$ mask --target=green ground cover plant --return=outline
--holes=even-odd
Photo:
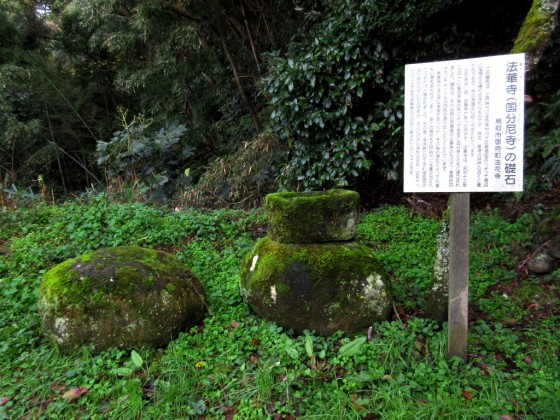
[[[554,302],[538,308],[530,306],[534,287],[540,287],[538,279],[520,275],[519,262],[527,255],[536,219],[529,214],[510,222],[491,210],[472,214],[471,243],[471,319],[468,362],[446,358],[447,327],[422,316],[434,261],[439,220],[415,215],[405,207],[387,207],[363,214],[356,236],[374,250],[389,273],[395,291],[395,312],[390,320],[373,325],[369,335],[320,337],[310,331],[298,336],[254,315],[239,295],[239,270],[241,259],[266,232],[266,216],[262,210],[179,211],[137,203],[112,203],[102,194],[59,205],[41,204],[0,213],[0,418],[222,418],[257,419],[270,418],[327,419],[354,418],[483,419],[487,418],[554,419],[560,411],[559,317]],[[202,325],[185,332],[164,349],[111,350],[94,355],[86,348],[67,355],[51,347],[43,337],[36,305],[38,285],[43,273],[55,264],[94,249],[125,244],[145,246],[170,252],[190,267],[206,287],[208,312]],[[558,295],[558,278],[546,280],[551,299]]]

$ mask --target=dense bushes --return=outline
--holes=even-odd
[[[270,74],[264,81],[264,89],[268,96],[271,110],[271,123],[281,139],[289,145],[289,157],[282,174],[281,181],[285,188],[314,189],[351,185],[359,189],[364,186],[364,177],[376,186],[386,180],[395,181],[399,179],[399,169],[402,150],[403,67],[407,63],[437,59],[450,59],[480,52],[487,29],[482,28],[478,36],[472,34],[485,24],[474,20],[459,24],[470,13],[486,6],[480,3],[465,5],[460,1],[363,1],[339,0],[329,4],[328,10],[319,18],[308,14],[318,20],[312,31],[293,40],[286,56],[270,55]],[[501,29],[496,31],[494,46],[502,52],[508,52],[507,35]],[[494,13],[503,6],[498,4],[488,14],[499,20]],[[515,11],[509,10],[509,17],[515,20],[520,7]]]
[[[520,2],[471,0],[403,1],[300,0],[295,4],[278,0],[266,0],[169,2],[165,0],[109,1],[53,1],[40,15],[35,11],[39,3],[17,0],[0,13],[0,131],[0,174],[4,188],[49,189],[66,194],[93,185],[133,184],[135,191],[152,200],[177,199],[186,190],[202,182],[193,192],[207,190],[212,176],[219,182],[217,161],[243,172],[241,165],[266,172],[266,189],[260,177],[246,176],[242,188],[213,188],[218,197],[213,204],[254,200],[243,194],[262,194],[268,189],[319,189],[346,185],[363,193],[388,187],[399,192],[403,115],[403,68],[406,63],[507,53],[532,2],[528,0]],[[553,99],[541,98],[552,105],[549,111],[538,110],[531,122],[535,138],[527,155],[538,179],[544,167],[550,182],[558,171]],[[542,67],[528,85],[539,84],[540,92],[557,92],[556,62],[551,53],[559,38],[554,36]],[[245,143],[271,131],[275,133],[274,165],[265,164],[258,152],[250,153]],[[98,181],[104,168],[107,182]],[[128,119],[117,110],[128,110]]]
[[[550,188],[560,180],[560,90],[551,95],[547,102],[540,103],[530,109],[528,113],[529,128],[528,133],[528,140],[526,149],[529,160],[528,169],[529,173],[528,182],[528,186],[530,190],[535,190],[539,188]]]

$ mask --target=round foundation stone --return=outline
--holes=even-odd
[[[137,348],[143,346],[160,347],[165,345],[180,332],[200,322],[204,314],[204,289],[199,280],[182,264],[170,254],[140,247],[117,247],[95,251],[59,264],[45,274],[40,285],[38,307],[42,320],[45,334],[63,350],[74,350],[83,345],[90,346],[95,353],[112,347],[121,348]]]
[[[306,330],[314,330],[325,337],[339,330],[343,330],[347,333],[353,333],[364,330],[373,323],[387,318],[392,302],[391,296],[386,283],[385,276],[370,249],[361,243],[353,242],[306,244],[289,244],[281,243],[265,237],[256,244],[252,252],[246,256],[241,269],[241,293],[255,312],[260,316],[300,333]]]

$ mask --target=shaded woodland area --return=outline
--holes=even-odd
[[[175,205],[248,208],[259,204],[266,193],[280,189],[307,190],[345,186],[359,191],[366,206],[402,198],[401,175],[404,65],[409,63],[509,53],[533,2],[529,1],[425,1],[217,0],[107,0],[1,1],[0,14],[0,177],[2,200],[41,196],[55,199],[78,195],[90,189]],[[554,187],[560,172],[558,137],[560,94],[558,79],[558,29],[548,41],[538,66],[529,73],[526,90],[532,100],[526,112],[526,192],[540,194]]]
[[[560,409],[560,67],[557,0],[362,0],[0,0],[0,351],[0,418],[72,418],[377,419],[383,418],[556,419]],[[443,257],[447,194],[402,194],[404,64],[527,52],[524,193],[473,193],[470,216],[468,360],[448,355],[448,323],[433,310],[435,276],[447,262]],[[337,331],[328,337],[263,319],[248,305],[239,270],[265,264],[266,256],[249,254],[272,228],[262,205],[264,195],[278,191],[325,190],[336,186],[360,192],[361,208],[342,224],[356,229],[355,236],[332,237],[320,247],[359,246],[356,260],[373,256],[380,262],[373,270],[386,273],[392,297],[386,320],[365,319],[371,324],[354,338]],[[77,256],[125,246],[161,251],[173,256],[199,279],[205,290],[203,321],[156,348],[109,347],[97,354],[89,344],[66,353],[47,339],[39,307],[41,288],[56,267],[73,265]],[[51,289],[70,297],[65,303],[104,302],[95,285],[81,279]],[[299,213],[284,224],[305,236],[300,247],[319,248],[306,229],[317,213]],[[321,255],[324,265],[355,273],[358,263],[339,262]],[[282,290],[274,284],[264,288],[274,305]],[[347,301],[352,307],[372,291],[368,289]],[[141,309],[144,319],[172,318]],[[330,273],[317,275],[317,289],[329,280]],[[58,317],[53,321],[65,335],[66,319]],[[154,278],[140,275],[139,290]],[[126,288],[126,304],[138,303]],[[131,287],[137,279],[125,269]],[[112,295],[113,274],[105,287]],[[162,300],[172,288],[160,287]]]

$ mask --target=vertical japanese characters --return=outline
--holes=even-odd
[[[519,78],[519,73],[520,67],[524,74],[524,71],[518,62],[512,61],[507,63],[506,68],[506,92],[508,96],[506,100],[505,107],[506,116],[505,121],[505,141],[504,172],[506,185],[515,185],[517,180],[518,171],[517,164],[516,145],[518,138],[519,111],[518,113],[519,104],[517,97]]]

